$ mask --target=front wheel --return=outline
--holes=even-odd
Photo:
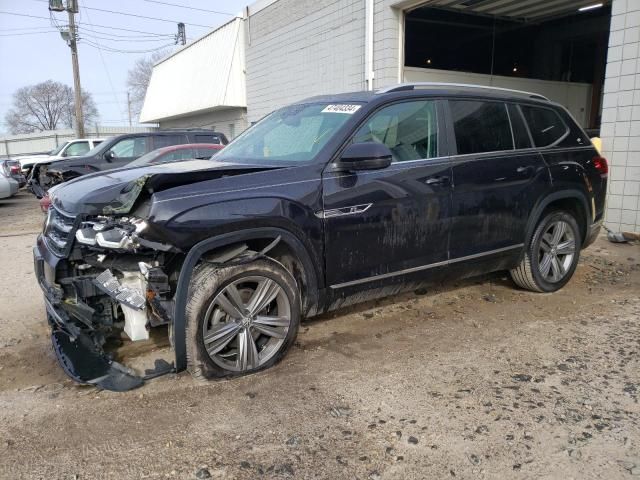
[[[575,271],[579,258],[581,246],[581,238],[578,225],[573,215],[565,211],[552,211],[543,217],[539,222],[526,248],[523,258],[518,266],[510,271],[511,277],[519,287],[538,292],[554,292],[563,287],[570,279]]]
[[[267,259],[262,259],[247,264],[224,267],[218,267],[204,263],[197,268],[191,281],[186,312],[187,321],[186,330],[188,370],[197,378],[210,378],[242,375],[267,368],[275,364],[283,357],[294,341],[299,327],[301,312],[299,291],[291,274],[278,263]]]

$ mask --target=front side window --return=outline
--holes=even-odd
[[[49,152],[49,155],[54,156],[58,155],[69,143],[70,142],[66,142],[57,147],[53,150]]]
[[[263,164],[284,163],[298,163],[312,161],[326,144],[361,106],[357,104],[340,104],[318,103],[293,105],[275,111],[244,132],[216,155],[216,160]]]
[[[114,145],[111,149],[116,158],[125,158],[138,157],[146,153],[147,137],[139,137],[137,138],[127,138],[120,141]]]
[[[353,143],[374,142],[385,144],[391,151],[394,162],[433,158],[438,155],[437,141],[438,137],[438,129],[436,105],[436,101],[415,101],[398,103],[383,108],[370,117],[366,122],[356,133],[353,139]]]
[[[505,103],[469,100],[450,100],[450,104],[458,155],[510,150],[514,148],[512,133],[506,106]]]
[[[84,141],[85,142],[79,142],[71,143],[64,152],[64,157],[71,157],[83,155],[87,153],[90,149],[88,142]]]
[[[529,127],[530,132],[536,147],[545,147],[553,144],[565,136],[568,130],[566,126],[560,117],[554,110],[547,108],[521,105],[522,112]]]

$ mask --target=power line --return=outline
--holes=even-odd
[[[132,38],[130,39],[149,38],[159,38],[161,39],[174,38],[175,35],[171,34],[159,34],[137,35],[120,35],[101,31],[93,30],[83,27],[82,30],[88,32],[99,35],[103,35],[108,36],[114,38],[121,38],[125,39]]]
[[[49,17],[35,16],[36,15],[23,14],[14,12],[0,11],[0,14],[4,14],[17,16],[33,18],[49,20],[51,19]]]
[[[145,34],[161,36],[165,36],[172,37],[175,35],[171,34],[158,34],[158,33],[135,30],[117,27],[108,26],[97,24],[90,24],[91,27],[96,28],[102,28],[112,30],[126,31],[129,32]],[[81,26],[85,23],[80,23]]]
[[[174,20],[167,19],[155,17],[151,17],[130,13],[120,12],[92,7],[88,7],[84,6],[85,9],[97,11],[125,16],[129,16],[139,18],[150,20],[161,21],[170,23],[174,24],[177,22]],[[208,25],[196,24],[183,22],[186,25],[210,29],[214,27]]]
[[[109,70],[106,65],[102,51],[102,50],[99,45],[98,48],[101,61],[102,64],[106,74],[111,90],[114,99],[117,101],[118,99],[115,88],[114,87]],[[91,20],[87,12],[87,20],[90,26],[92,24]],[[120,114],[122,114],[122,111],[120,111]]]
[[[33,35],[44,34],[53,33],[57,33],[60,31],[56,30],[46,30],[48,31],[32,32],[15,33],[5,34],[0,34],[0,37],[5,37],[12,36],[10,37],[16,36]]]
[[[231,16],[235,16],[235,14],[224,12],[212,10],[204,9],[182,5],[171,3],[155,0],[145,0],[146,2],[160,4],[170,6],[199,11],[211,13]]]
[[[43,26],[41,27],[25,27],[19,28],[7,29],[3,28],[2,30],[3,32],[16,31],[27,31],[42,30],[51,28],[48,26]]]
[[[145,39],[141,38],[136,39],[134,38],[120,38],[120,39],[85,33],[85,36],[91,39],[97,40],[101,40],[115,42],[143,43],[154,42],[165,42],[169,39],[162,37],[148,38]],[[88,31],[83,29],[80,33]]]
[[[116,30],[137,33],[153,35],[165,35],[173,37],[173,34],[160,34],[153,32],[143,31],[118,27],[115,27],[97,24],[90,25],[95,28],[103,28],[111,30]],[[0,14],[12,15],[17,16],[39,19],[51,21],[50,17],[37,16],[33,15],[23,14],[14,12],[2,11],[0,9]],[[79,25],[81,25],[85,22],[80,22]],[[177,23],[174,21],[169,21],[172,23]],[[205,27],[208,28],[213,28],[211,27]]]
[[[83,44],[91,46],[100,49],[101,47],[104,51],[112,53],[129,53],[133,54],[150,53],[174,46],[176,44],[171,43],[160,46],[156,48],[141,50],[124,50],[111,47],[110,46],[100,45],[90,40],[84,39]]]

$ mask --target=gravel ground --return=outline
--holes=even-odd
[[[41,297],[32,272],[31,246],[42,221],[36,201],[25,192],[9,201],[0,201],[0,398],[0,478],[87,479],[164,478],[331,478],[387,479],[458,478],[633,478],[640,475],[640,376],[638,372],[640,344],[640,246],[611,244],[602,239],[584,253],[574,279],[561,291],[549,296],[517,290],[502,273],[369,303],[310,321],[302,326],[297,343],[285,360],[271,370],[236,380],[198,383],[185,374],[162,377],[137,390],[120,394],[74,385],[57,366],[49,341]],[[166,338],[159,336],[141,346],[125,346],[123,358],[142,352],[134,365],[141,365],[167,353]]]

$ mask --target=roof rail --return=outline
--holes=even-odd
[[[401,91],[414,90],[418,88],[439,87],[456,87],[473,88],[495,90],[521,94],[532,98],[550,101],[547,97],[536,93],[504,88],[489,86],[471,84],[455,83],[431,82],[413,82],[409,83],[402,83],[376,90],[376,94],[381,94]]]

